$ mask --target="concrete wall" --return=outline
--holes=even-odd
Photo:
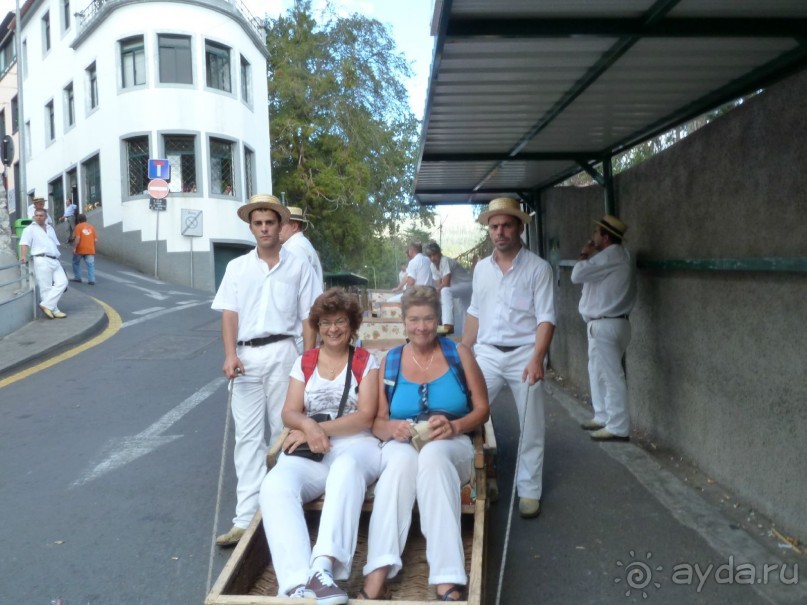
[[[626,359],[634,430],[646,432],[656,444],[678,452],[776,522],[780,529],[807,540],[807,477],[803,468],[807,455],[807,322],[807,277],[806,273],[656,269],[639,271],[639,299],[631,320],[633,339]],[[807,121],[802,100],[807,96],[807,73],[801,73],[776,85],[671,148],[615,179],[620,217],[629,225],[627,246],[642,260],[732,258],[807,257],[804,216],[807,205]],[[555,259],[574,259],[592,230],[592,220],[604,214],[601,188],[556,188],[542,199],[547,243],[556,245]],[[576,311],[581,288],[571,284],[569,267],[559,267],[557,297],[559,323],[551,353],[553,367],[573,385],[588,393],[586,336],[583,323]]]

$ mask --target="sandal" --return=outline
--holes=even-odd
[[[385,583],[382,590],[376,597],[372,597],[368,594],[364,588],[360,589],[354,599],[359,600],[390,600],[390,591],[388,586]]]
[[[461,585],[454,584],[441,595],[438,594],[438,601],[449,602],[458,602],[463,600],[463,591],[465,587]],[[451,594],[455,594],[457,598],[452,597]]]

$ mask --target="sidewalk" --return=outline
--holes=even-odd
[[[50,320],[37,309],[37,319],[31,322],[0,340],[0,378],[6,377],[13,372],[67,349],[74,345],[82,342],[103,330],[107,321],[103,307],[90,296],[72,286],[72,282],[58,304],[60,309],[67,314],[67,318]]]

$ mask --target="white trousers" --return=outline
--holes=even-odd
[[[421,531],[426,539],[430,584],[454,583],[465,585],[467,580],[460,522],[461,508],[460,490],[462,485],[470,480],[473,469],[473,447],[469,437],[463,435],[447,440],[434,441],[425,445],[419,453],[408,443],[389,441],[381,449],[381,475],[376,486],[373,512],[370,520],[368,544],[368,559],[363,571],[364,575],[384,566],[391,566],[388,577],[394,577],[402,567],[401,557],[410,530],[413,504],[417,498],[421,524]]]
[[[628,407],[628,394],[626,380],[621,362],[631,338],[630,322],[625,319],[599,319],[590,321],[587,325],[589,362],[588,366],[591,394],[595,421],[605,426],[607,431],[618,436],[628,436],[630,431],[630,419]]]
[[[40,292],[40,305],[53,311],[58,311],[58,302],[68,286],[68,280],[59,260],[46,257],[33,257],[33,266],[36,282]]]
[[[463,305],[466,310],[469,305],[472,292],[472,282],[466,282],[440,289],[440,294],[442,314],[442,325],[449,324],[453,326],[455,324],[454,315],[454,300],[459,299],[463,301]]]
[[[246,528],[257,510],[259,489],[266,472],[266,450],[280,434],[283,428],[281,414],[287,392],[291,368],[298,354],[294,340],[289,338],[261,347],[238,346],[237,354],[245,369],[245,374],[235,379],[233,385],[232,408],[235,431],[234,461],[237,478],[237,498],[236,513],[232,523],[237,527]],[[266,440],[265,430],[267,419],[269,424],[269,434]]]
[[[482,370],[487,385],[489,401],[492,406],[495,402],[498,395],[505,384],[510,387],[518,412],[519,424],[524,426],[516,480],[518,495],[523,498],[540,499],[542,492],[542,477],[545,439],[545,420],[544,416],[545,396],[542,380],[529,388],[529,381],[522,382],[522,374],[534,351],[534,345],[526,345],[510,352],[503,352],[493,346],[476,343],[474,350],[477,362]]]
[[[260,505],[263,517],[263,523],[278,582],[278,596],[286,596],[294,587],[307,582],[311,563],[318,556],[334,557],[334,577],[341,580],[348,579],[356,546],[359,520],[366,489],[378,477],[380,465],[380,442],[367,432],[356,436],[331,438],[332,447],[320,463],[296,456],[280,455],[277,464],[264,479],[260,492]],[[317,535],[317,541],[312,552],[309,533],[302,508],[303,504],[319,497],[326,494]]]

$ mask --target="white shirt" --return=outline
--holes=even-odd
[[[302,333],[302,323],[308,316],[313,302],[322,291],[321,283],[317,282],[308,263],[280,247],[280,261],[270,270],[267,264],[257,256],[257,248],[229,262],[211,308],[218,311],[228,310],[238,313],[238,331],[237,340],[245,340],[279,334],[298,336]]]
[[[589,259],[578,261],[573,268],[571,276],[572,283],[584,285],[579,305],[579,311],[586,322],[603,317],[617,317],[630,314],[634,306],[636,297],[635,265],[629,252],[620,245],[612,244]]]
[[[303,258],[308,261],[314,271],[315,277],[321,285],[323,281],[323,272],[318,254],[308,239],[300,232],[296,232],[283,244],[283,248]]]
[[[450,285],[452,286],[471,282],[472,278],[472,274],[466,269],[455,259],[441,255],[439,267],[437,267],[432,263],[431,267],[433,279],[436,285],[440,283],[445,276],[451,275]]]
[[[332,419],[336,418],[344,389],[346,366],[332,381],[321,376],[316,367],[305,387],[304,400],[307,415],[312,415],[320,413],[328,413]],[[343,413],[345,415],[356,412],[358,407],[358,384],[351,370],[351,385]],[[301,382],[305,382],[301,365],[302,355],[295,362],[290,373],[290,377]],[[380,368],[376,358],[371,354],[362,375],[364,379],[371,370]]]
[[[20,236],[19,244],[29,246],[29,258],[41,254],[46,254],[55,257],[60,257],[59,242],[53,227],[49,225],[44,229],[34,222],[25,228]]]
[[[407,276],[413,278],[415,286],[434,286],[431,269],[431,262],[423,253],[417,253],[409,262],[407,268]]]
[[[552,271],[550,264],[522,246],[508,272],[504,274],[491,255],[478,262],[473,275],[473,293],[468,313],[479,320],[477,340],[480,344],[518,346],[535,343],[537,325],[546,322],[555,325],[555,318]]]

